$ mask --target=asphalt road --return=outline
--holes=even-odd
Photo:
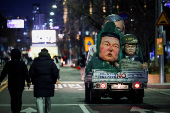
[[[109,98],[102,98],[102,100],[100,104],[94,104],[86,103],[84,100],[85,95],[84,94],[84,85],[83,81],[81,81],[79,70],[73,69],[75,68],[66,67],[62,67],[60,73],[61,79],[58,84],[56,84],[55,92],[55,96],[51,98],[52,103],[51,112],[52,113],[170,113],[170,89],[145,89],[145,95],[144,99],[143,104],[132,104],[125,98],[123,98],[118,101],[114,101],[113,99]],[[29,90],[26,86],[23,95],[23,99],[22,109],[21,113],[36,113],[36,108],[35,97],[33,97],[33,87],[32,85],[30,89]],[[0,88],[0,113],[11,113],[10,106],[10,98],[6,82],[7,78],[6,77],[3,83],[3,84]]]

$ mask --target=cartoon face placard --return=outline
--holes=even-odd
[[[100,58],[106,61],[112,62],[117,60],[118,58],[119,53],[120,49],[120,46],[119,39],[118,39],[114,37],[113,37],[106,36],[102,37],[100,45],[100,52],[99,54]]]

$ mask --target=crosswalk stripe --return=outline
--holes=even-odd
[[[82,81],[59,81],[61,82],[57,82],[55,83],[66,84],[67,83],[72,84],[76,84],[76,83],[80,84],[84,84],[84,82]]]
[[[55,88],[63,88],[61,84],[55,84]]]
[[[61,84],[57,83],[59,84],[55,84],[55,90],[61,89],[64,88],[69,88],[81,90],[84,90],[85,87],[83,83],[83,85],[77,84]],[[33,89],[34,85],[31,85],[29,90],[27,86],[26,85],[24,91],[33,91]]]
[[[77,89],[80,90],[86,90],[84,89]]]
[[[64,87],[68,87],[67,84],[63,84]]]
[[[71,88],[75,88],[75,84],[69,84],[67,85]]]
[[[78,88],[83,88],[80,84],[76,84],[76,86],[80,87]]]

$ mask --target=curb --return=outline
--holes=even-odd
[[[170,83],[166,83],[160,84],[162,83],[158,84],[148,84],[147,87],[148,88],[161,89],[170,89]]]

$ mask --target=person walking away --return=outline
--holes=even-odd
[[[51,102],[50,97],[52,97],[54,96],[54,92],[55,86],[54,84],[56,84],[58,77],[58,70],[55,64],[51,58],[49,52],[48,54],[48,50],[45,48],[43,49],[42,49],[37,58],[35,58],[31,66],[30,67],[29,73],[31,78],[31,80],[34,86],[34,97],[36,97],[36,99],[37,113],[43,113],[43,96],[45,99],[45,113],[50,113],[51,107]]]
[[[79,61],[80,66],[80,70],[81,80],[84,80],[85,73],[85,69],[86,63],[85,64],[86,60],[85,55],[82,55],[81,59],[80,57],[80,63]]]
[[[54,56],[53,61],[54,59],[54,62],[56,65],[58,69],[58,78],[60,78],[60,74],[59,75],[60,71],[61,62],[58,56]],[[60,79],[60,80],[61,80],[62,79]],[[58,81],[58,80],[57,79],[57,81]]]
[[[13,49],[11,52],[11,61],[8,61],[5,65],[2,71],[0,78],[0,85],[2,81],[8,74],[8,89],[10,94],[11,102],[11,109],[12,113],[20,113],[22,104],[22,93],[24,89],[25,84],[25,80],[27,81],[27,85],[29,88],[31,83],[30,80],[28,73],[27,67],[23,61],[20,61],[21,56],[21,52],[17,49]]]

